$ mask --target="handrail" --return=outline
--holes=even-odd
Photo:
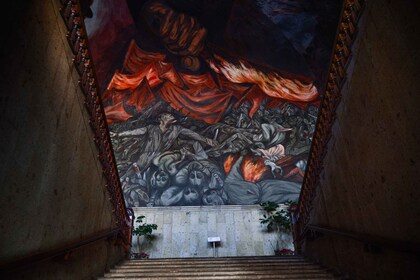
[[[0,275],[3,275],[5,273],[9,273],[28,266],[60,256],[66,255],[70,252],[92,244],[98,241],[109,238],[116,237],[121,233],[120,228],[116,228],[114,229],[100,232],[93,235],[83,240],[71,243],[42,253],[36,254],[3,264],[0,265]]]
[[[80,77],[79,82],[80,87],[85,96],[85,102],[87,110],[90,116],[90,124],[94,134],[94,140],[99,152],[98,156],[102,165],[102,170],[107,182],[106,186],[110,196],[110,200],[114,208],[114,213],[117,219],[117,223],[123,233],[127,254],[130,246],[131,234],[131,222],[128,216],[117,168],[116,160],[113,151],[103,105],[99,94],[100,90],[90,50],[86,31],[79,1],[75,0],[60,0],[61,5],[60,13],[68,30],[66,37],[70,47],[74,55],[73,60],[74,65]]]
[[[311,233],[321,233],[323,234],[339,236],[355,240],[374,247],[379,248],[386,248],[401,252],[408,253],[416,255],[420,255],[420,244],[417,243],[399,240],[372,235],[362,233],[358,233],[351,231],[344,230],[326,226],[309,224],[306,227],[303,234],[306,236]]]
[[[357,33],[357,24],[363,10],[365,4],[365,0],[344,0],[343,7],[335,41],[335,47],[331,59],[326,85],[317,120],[306,171],[297,207],[293,214],[295,220],[294,229],[296,242],[295,245],[296,252],[300,252],[300,243],[302,239],[303,230],[309,222],[310,214],[312,210],[312,202],[316,194],[316,190],[319,186],[319,181],[320,175],[323,169],[323,160],[327,151],[327,145],[331,136],[333,124],[335,120],[336,109],[341,99],[341,89],[346,77],[346,69],[351,57],[351,49]]]

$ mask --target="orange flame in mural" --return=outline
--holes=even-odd
[[[235,157],[231,154],[230,153],[226,159],[225,158],[224,165],[224,169],[226,174],[230,172],[231,169],[234,162]]]
[[[251,158],[246,157],[243,162],[241,168],[242,173],[245,181],[251,182],[255,182],[260,181],[266,169],[264,162],[261,160],[254,160]]]
[[[267,95],[271,97],[283,99],[290,101],[300,101],[307,102],[314,101],[318,96],[318,90],[312,82],[307,82],[294,78],[287,78],[275,72],[267,73],[254,67],[245,61],[241,60],[236,64],[230,62],[217,55],[213,55],[215,59],[207,61],[214,72],[223,74],[228,80],[234,83],[251,83],[255,84]]]

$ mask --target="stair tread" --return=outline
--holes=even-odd
[[[156,276],[148,277],[102,277],[97,280],[107,280],[111,279],[126,280],[152,280],[156,279],[163,280],[188,280],[192,279],[197,280],[242,280],[253,279],[251,280],[260,279],[291,279],[310,280],[333,279],[337,279],[334,277],[329,275],[327,276],[302,275],[296,275],[292,276],[288,275],[283,276],[279,275],[255,275],[247,276],[241,275],[229,276],[224,275],[220,276],[198,276],[188,277],[184,276],[180,277],[172,276],[166,277],[168,276],[160,277]]]
[[[158,260],[167,261],[185,261],[187,260],[200,261],[217,260],[222,261],[243,260],[266,260],[264,261],[271,260],[283,261],[294,260],[304,260],[306,259],[300,256],[291,255],[289,256],[258,256],[236,257],[209,257],[187,258],[160,258],[133,260],[125,260],[128,261],[145,261],[143,262],[152,261],[160,261]]]
[[[293,268],[280,270],[276,269],[264,270],[256,270],[252,268],[240,268],[233,270],[226,270],[223,268],[219,268],[219,270],[204,270],[192,268],[188,270],[180,270],[176,269],[166,270],[144,271],[111,271],[106,274],[128,274],[143,273],[147,273],[151,274],[156,273],[201,273],[205,274],[212,273],[240,273],[238,274],[245,273],[243,274],[250,273],[274,273],[272,272],[279,273],[297,273],[301,272],[303,273],[312,272],[317,273],[315,272],[320,272],[325,273],[326,270],[319,268],[315,268],[299,270]]]
[[[331,275],[315,275],[307,274],[285,275],[275,275],[272,274],[268,275],[221,275],[211,276],[207,275],[203,276],[195,276],[197,275],[189,276],[139,276],[105,277],[101,277],[97,279],[103,280],[116,279],[121,280],[128,279],[126,280],[145,279],[160,279],[158,280],[168,279],[172,280],[183,279],[189,280],[194,279],[209,279],[207,280],[214,279],[238,279],[242,280],[249,279],[302,279],[300,280],[307,279],[338,279]]]
[[[302,262],[282,263],[278,263],[250,262],[246,263],[234,262],[208,263],[200,263],[194,262],[178,263],[165,262],[163,263],[125,263],[115,266],[120,268],[125,267],[150,267],[173,266],[178,266],[180,267],[193,265],[200,266],[214,266],[218,267],[222,264],[226,266],[268,266],[278,265],[279,266],[300,266],[311,265],[314,263],[306,262]]]
[[[318,265],[308,261],[304,258],[299,256],[289,256],[285,257],[234,257],[212,258],[191,258],[130,260],[126,260],[122,262],[98,280],[107,280],[112,279],[125,280],[145,279],[172,280],[182,279],[191,280],[199,280],[204,279],[208,280],[229,279],[234,280],[239,279],[243,280],[252,279],[310,279],[314,280],[325,279],[336,279],[329,271]]]
[[[247,259],[241,260],[220,260],[216,259],[202,260],[198,260],[188,259],[181,261],[171,261],[170,259],[162,260],[155,259],[151,260],[131,260],[122,262],[121,264],[135,264],[140,263],[144,264],[159,263],[309,263],[308,261],[302,260],[286,260],[288,261],[282,260],[271,259],[267,260],[245,260]]]
[[[176,270],[185,271],[201,269],[201,270],[206,269],[212,269],[220,267],[202,265],[202,266],[185,267],[173,266],[148,267],[147,266],[139,267],[120,267],[109,270],[112,272],[121,271],[131,272],[136,271],[142,272],[149,271],[155,271],[157,268],[159,271],[168,270]],[[320,269],[320,267],[312,264],[307,265],[291,266],[270,266],[270,269],[276,270],[295,269],[307,270],[310,269]],[[225,266],[224,264],[223,269],[226,270],[237,270],[238,268],[245,269],[243,266]],[[266,270],[268,266],[254,266],[250,269],[255,270]]]

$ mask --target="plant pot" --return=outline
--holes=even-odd
[[[286,255],[293,255],[294,253],[295,252],[289,249],[277,249],[279,250],[274,250],[274,254],[277,256]]]
[[[147,259],[149,258],[149,254],[145,253],[146,252],[142,252],[140,253],[132,253],[131,255],[131,259]]]

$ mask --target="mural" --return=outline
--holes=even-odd
[[[303,0],[177,0],[169,1],[114,0],[90,1],[81,1],[98,80],[102,88],[102,98],[127,206],[217,205],[226,204],[255,204],[266,201],[283,202],[298,199],[317,117],[318,109],[342,2],[334,0],[315,1]]]

